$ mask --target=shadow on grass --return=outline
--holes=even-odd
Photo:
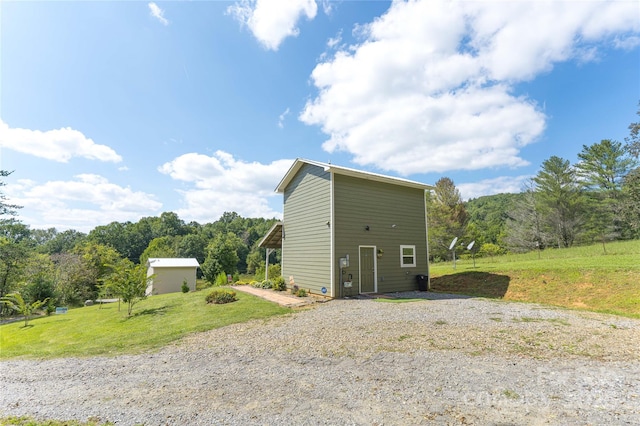
[[[135,307],[130,318],[134,318],[136,317],[149,315],[152,316],[162,316],[166,314],[167,312],[172,306],[161,306],[163,307],[154,308],[150,308],[139,311],[135,311]]]
[[[431,278],[431,290],[437,292],[459,294],[470,296],[492,298],[503,298],[509,286],[510,280],[508,276],[483,272],[469,271],[467,272],[462,272]]]

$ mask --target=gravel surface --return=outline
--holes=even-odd
[[[129,356],[0,362],[1,393],[0,408],[1,415],[30,415],[37,418],[86,420],[92,418],[124,425],[155,425],[346,424],[371,425],[444,424],[480,424],[583,425],[640,424],[640,321],[620,317],[557,309],[536,305],[415,292],[403,296],[437,299],[392,304],[371,300],[335,300],[282,317],[239,324],[194,335],[154,353]]]

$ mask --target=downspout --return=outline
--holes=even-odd
[[[426,197],[429,190],[425,190],[423,196],[424,201],[425,221],[425,227],[426,249],[426,253],[427,275],[427,290],[430,291],[430,281],[431,277],[430,275],[429,256],[429,252],[428,229],[428,220],[427,203],[427,199]]]
[[[334,255],[335,249],[335,236],[334,197],[334,180],[335,176],[333,172],[334,171],[330,171],[330,221],[329,225],[330,231],[330,286],[331,290],[330,294],[331,298],[335,298],[335,259]]]

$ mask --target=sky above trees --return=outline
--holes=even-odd
[[[18,218],[35,228],[77,229],[86,232],[99,225],[175,211],[184,221],[214,222],[224,211],[235,211],[246,217],[280,217],[282,200],[273,190],[296,157],[302,157],[432,183],[444,176],[452,178],[464,198],[520,190],[524,182],[536,174],[544,160],[555,155],[575,162],[582,147],[605,139],[624,140],[640,99],[640,6],[637,1],[595,2],[442,2],[438,1],[346,2],[292,0],[276,6],[270,1],[210,2],[1,2],[0,169],[11,171],[2,190],[13,204],[23,205]]]

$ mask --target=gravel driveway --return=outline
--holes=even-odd
[[[39,418],[86,419],[91,417],[124,425],[307,424],[407,425],[412,424],[480,424],[583,425],[640,424],[640,320],[544,307],[537,305],[418,293],[409,297],[439,297],[435,300],[399,303],[387,303],[371,300],[335,300],[282,317],[239,324],[194,335],[157,352],[142,355],[41,361],[13,361],[0,363],[0,411],[4,415],[31,415]]]

